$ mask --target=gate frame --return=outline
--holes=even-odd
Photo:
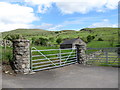
[[[112,66],[117,66],[117,67],[120,67],[120,61],[119,61],[120,60],[120,47],[109,47],[109,48],[87,48],[87,50],[102,50],[103,53],[104,53],[105,56],[104,57],[101,57],[101,58],[105,58],[105,62],[106,64],[100,64],[100,65],[112,65]],[[109,58],[113,58],[113,57],[109,57],[109,52],[114,52],[112,50],[115,50],[117,55],[116,55],[115,60],[113,60],[114,62],[111,63],[114,63],[116,61],[116,59],[118,59],[118,62],[117,65],[112,65],[112,64],[109,64]],[[88,62],[89,60],[92,60],[92,59],[89,59],[89,57],[87,56],[87,54],[86,54],[87,59],[86,62]],[[96,59],[93,59],[93,62],[94,62],[94,60],[96,60]],[[96,58],[96,57],[93,57],[93,58]],[[99,58],[98,60],[100,60]],[[96,53],[94,52],[94,53]],[[110,51],[109,50],[110,50]],[[99,57],[100,58],[100,57]]]
[[[33,70],[32,66],[33,67],[33,65],[32,62],[33,60],[32,60],[32,53],[33,51],[38,51],[42,56],[46,58],[46,60],[49,60],[52,63],[51,65],[54,64],[55,66],[52,67],[47,67],[45,68],[45,71],[46,69],[52,69],[52,68],[62,67],[62,66],[66,66],[66,65],[75,64],[77,60],[77,52],[76,51],[78,50],[76,48],[67,48],[67,49],[46,49],[46,50],[39,50],[34,47],[31,48],[31,59],[30,59],[31,65],[30,66],[31,66],[31,69],[32,71],[40,71],[39,69],[38,70]],[[52,50],[59,50],[59,52],[60,54],[59,54],[60,56],[58,57],[60,62],[59,63],[60,65],[56,66],[56,64],[53,63],[50,59],[46,57],[46,55],[43,54],[42,52],[39,51],[52,51]],[[69,52],[69,54],[63,63],[63,64],[61,64],[61,50],[73,50],[71,52]],[[67,63],[67,64],[65,64],[73,52],[75,50],[74,54],[75,53],[75,57],[76,59],[73,60],[74,61],[75,60],[75,62]],[[32,50],[32,48],[34,48],[35,50]],[[44,68],[40,70],[44,70]],[[64,53],[65,54],[65,53]],[[57,54],[56,54],[57,55]],[[71,60],[72,61],[72,60]]]

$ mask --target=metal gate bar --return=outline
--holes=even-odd
[[[76,52],[76,48],[61,49],[52,49],[42,50],[38,50],[34,47],[32,47],[31,50],[31,67],[32,71],[38,71],[47,69],[51,69],[54,68],[68,65],[73,64],[75,64],[77,61]],[[51,53],[45,54],[42,52],[50,52],[48,51],[55,52],[53,51],[58,51],[58,53],[53,53],[53,54]],[[32,54],[35,52],[39,52],[38,53],[37,55]],[[37,59],[32,59],[34,58],[39,58]],[[42,56],[42,60],[41,58]],[[32,50],[33,49],[35,50]],[[52,57],[53,56],[55,57]]]
[[[120,66],[119,64],[119,60],[118,49],[117,47],[113,48],[87,48],[86,53],[87,56],[89,56],[89,58],[87,58],[87,64],[96,65],[103,65],[116,66]],[[103,52],[99,53],[99,55],[95,55],[94,57],[90,57],[90,55],[95,54],[95,52],[102,50],[101,51]]]

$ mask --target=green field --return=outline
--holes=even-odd
[[[62,40],[61,44],[63,41],[63,40],[68,38],[69,39],[80,37],[82,40],[86,42],[87,40],[87,36],[89,36],[90,35],[95,37],[94,39],[89,42],[87,42],[87,47],[96,48],[114,47],[116,47],[118,44],[118,28],[85,28],[78,31],[70,30],[53,31],[49,31],[40,29],[18,29],[6,32],[3,32],[2,34],[2,38],[4,38],[9,35],[14,35],[19,34],[26,38],[27,39],[31,41],[31,46],[29,47],[35,47],[40,50],[49,49],[57,49],[59,48],[59,44],[55,41],[59,38],[63,39]],[[1,54],[3,55],[1,57],[0,55],[0,59],[4,61],[8,61],[12,59],[12,48],[8,47],[5,49],[4,47],[0,47],[0,49],[2,49],[0,53]],[[34,37],[35,39],[40,38],[42,38],[40,37],[47,39],[49,44],[50,45],[38,45],[32,44]],[[103,40],[101,41],[97,40],[100,38]],[[52,40],[50,39],[51,37],[52,39]],[[112,42],[112,46],[111,44]]]
[[[52,45],[57,44],[56,40],[59,38],[64,39],[68,38],[70,39],[80,37],[82,40],[87,41],[87,36],[90,35],[96,37],[91,41],[93,42],[88,42],[87,45],[89,47],[116,47],[116,46],[118,43],[118,28],[86,28],[78,31],[70,30],[53,31],[50,31],[38,29],[19,29],[7,32],[3,32],[2,34],[3,38],[7,36],[7,35],[11,35],[20,34],[26,38],[27,39],[31,40],[32,43],[32,39],[35,38],[40,38],[40,37],[48,39],[49,44]],[[110,45],[111,41],[112,39],[113,41],[112,40],[113,44],[114,45]],[[98,40],[100,38],[104,41],[98,41]],[[51,37],[54,40],[50,40]]]

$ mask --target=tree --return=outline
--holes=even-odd
[[[52,42],[54,42],[54,37],[50,37],[49,40]]]
[[[55,34],[58,34],[59,32],[60,31],[56,31]]]
[[[36,39],[34,43],[37,45],[47,46],[48,42],[47,44],[48,40],[48,39],[40,37],[41,38]]]
[[[36,38],[34,37],[32,37],[32,44],[36,44],[35,43]]]
[[[21,35],[19,34],[10,35],[8,34],[4,39],[12,41],[16,39],[24,39],[26,38]]]
[[[48,39],[44,38],[39,38],[40,42],[40,46],[41,45],[47,46]]]
[[[59,38],[55,41],[59,44],[63,41],[61,40],[63,39]]]
[[[95,36],[88,35],[87,38],[87,42],[91,42],[95,37]]]
[[[90,42],[92,40],[92,36],[90,35],[87,36],[87,41]]]
[[[92,36],[92,41],[95,37],[96,36]]]

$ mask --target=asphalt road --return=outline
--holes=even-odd
[[[20,75],[20,74],[16,76],[9,75],[5,74],[3,74],[2,79],[3,79],[2,83],[2,87],[5,88],[118,88],[118,68],[112,67],[89,66],[85,66],[77,64],[73,64],[75,65],[71,65],[59,68],[49,70],[41,71],[38,72],[33,75]]]

